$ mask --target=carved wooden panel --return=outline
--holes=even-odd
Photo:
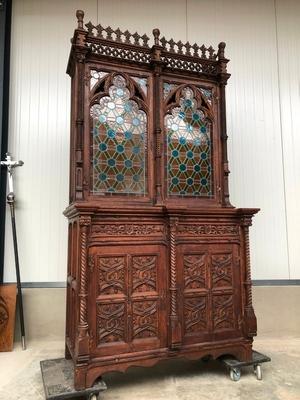
[[[207,301],[207,297],[196,297],[194,298],[185,298],[184,303],[184,330],[186,334],[207,330],[208,316]]]
[[[234,312],[233,295],[214,295],[213,298],[213,326],[214,330],[227,329],[234,329]]]
[[[111,303],[109,304],[97,304],[97,319],[98,341],[99,343],[116,342],[121,341],[125,341],[125,303]]]
[[[133,327],[132,325],[133,333],[133,339],[147,338],[152,337],[159,337],[158,330],[158,312],[157,301],[133,301],[133,307],[132,311],[133,315]]]
[[[125,257],[99,257],[97,265],[98,277],[98,295],[105,295],[123,293],[125,292]]]
[[[221,254],[219,255],[212,255],[211,260],[211,265],[212,285],[214,288],[219,287],[232,287],[232,254]]]
[[[196,255],[184,255],[184,289],[191,289],[202,288],[206,287],[206,271],[205,254],[200,254]]]
[[[157,256],[153,255],[149,256],[136,256],[132,257],[132,292],[143,292],[156,291],[157,287]]]
[[[164,314],[160,305],[162,301],[166,280],[159,281],[159,275],[164,262],[164,254],[158,245],[141,246],[103,247],[94,248],[95,255],[90,254],[90,258],[96,260],[95,267],[89,270],[97,278],[95,284],[97,324],[95,328],[97,332],[97,345],[100,350],[104,344],[106,354],[110,354],[108,344],[118,345],[121,352],[132,350],[145,340],[155,339],[158,345],[161,335],[159,328],[161,323],[166,324],[162,320]]]

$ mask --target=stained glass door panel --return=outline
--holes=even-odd
[[[213,176],[212,153],[212,127],[211,118],[209,118],[209,102],[204,100],[200,90],[196,88],[185,87],[176,92],[176,104],[170,108],[164,119],[166,139],[167,143],[166,146],[167,190],[168,196],[177,196],[210,197],[213,195]]]
[[[93,194],[126,194],[145,195],[147,192],[147,180],[146,176],[147,170],[146,159],[147,137],[147,114],[139,105],[130,91],[125,78],[121,75],[115,75],[109,88],[109,95],[101,97],[99,101],[91,107],[90,112],[92,120],[92,158],[93,162],[92,169]]]

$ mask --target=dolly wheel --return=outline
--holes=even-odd
[[[254,372],[257,378],[257,380],[262,380],[262,372],[261,365],[257,364],[259,365],[254,365]]]
[[[241,370],[237,368],[233,368],[231,369],[230,370],[230,377],[232,381],[239,381],[239,380],[241,376]]]

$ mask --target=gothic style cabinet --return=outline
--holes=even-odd
[[[83,11],[77,11],[78,27],[74,33],[67,72],[72,77],[70,177],[70,205],[65,211],[69,224],[68,280],[67,299],[66,357],[72,357],[75,368],[75,387],[79,389],[91,386],[100,375],[109,371],[124,371],[131,366],[150,366],[163,359],[174,357],[197,359],[209,355],[216,358],[227,353],[245,361],[251,357],[253,337],[256,333],[256,320],[252,306],[248,232],[252,217],[258,209],[236,209],[229,203],[225,94],[225,85],[230,75],[226,71],[227,60],[224,55],[225,43],[220,43],[217,53],[213,48],[166,40],[155,28],[153,46],[149,46],[150,38],[88,23],[83,27]]]

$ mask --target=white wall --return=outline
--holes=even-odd
[[[9,150],[26,164],[16,171],[17,219],[22,279],[26,282],[52,282],[66,280],[67,225],[62,213],[68,202],[69,128],[70,81],[65,72],[70,45],[70,38],[76,25],[75,9],[85,9],[85,20],[148,34],[157,26],[166,37],[217,46],[220,41],[227,42],[226,53],[230,59],[229,70],[232,74],[228,84],[227,97],[231,198],[233,204],[242,207],[260,207],[261,211],[255,218],[251,233],[252,275],[254,279],[300,279],[300,251],[298,230],[300,225],[300,211],[296,200],[300,198],[300,102],[299,97],[300,55],[300,1],[294,0],[205,0],[133,1],[85,0],[78,1],[14,0],[13,5]],[[10,224],[8,214],[5,255],[5,281],[15,280]]]

